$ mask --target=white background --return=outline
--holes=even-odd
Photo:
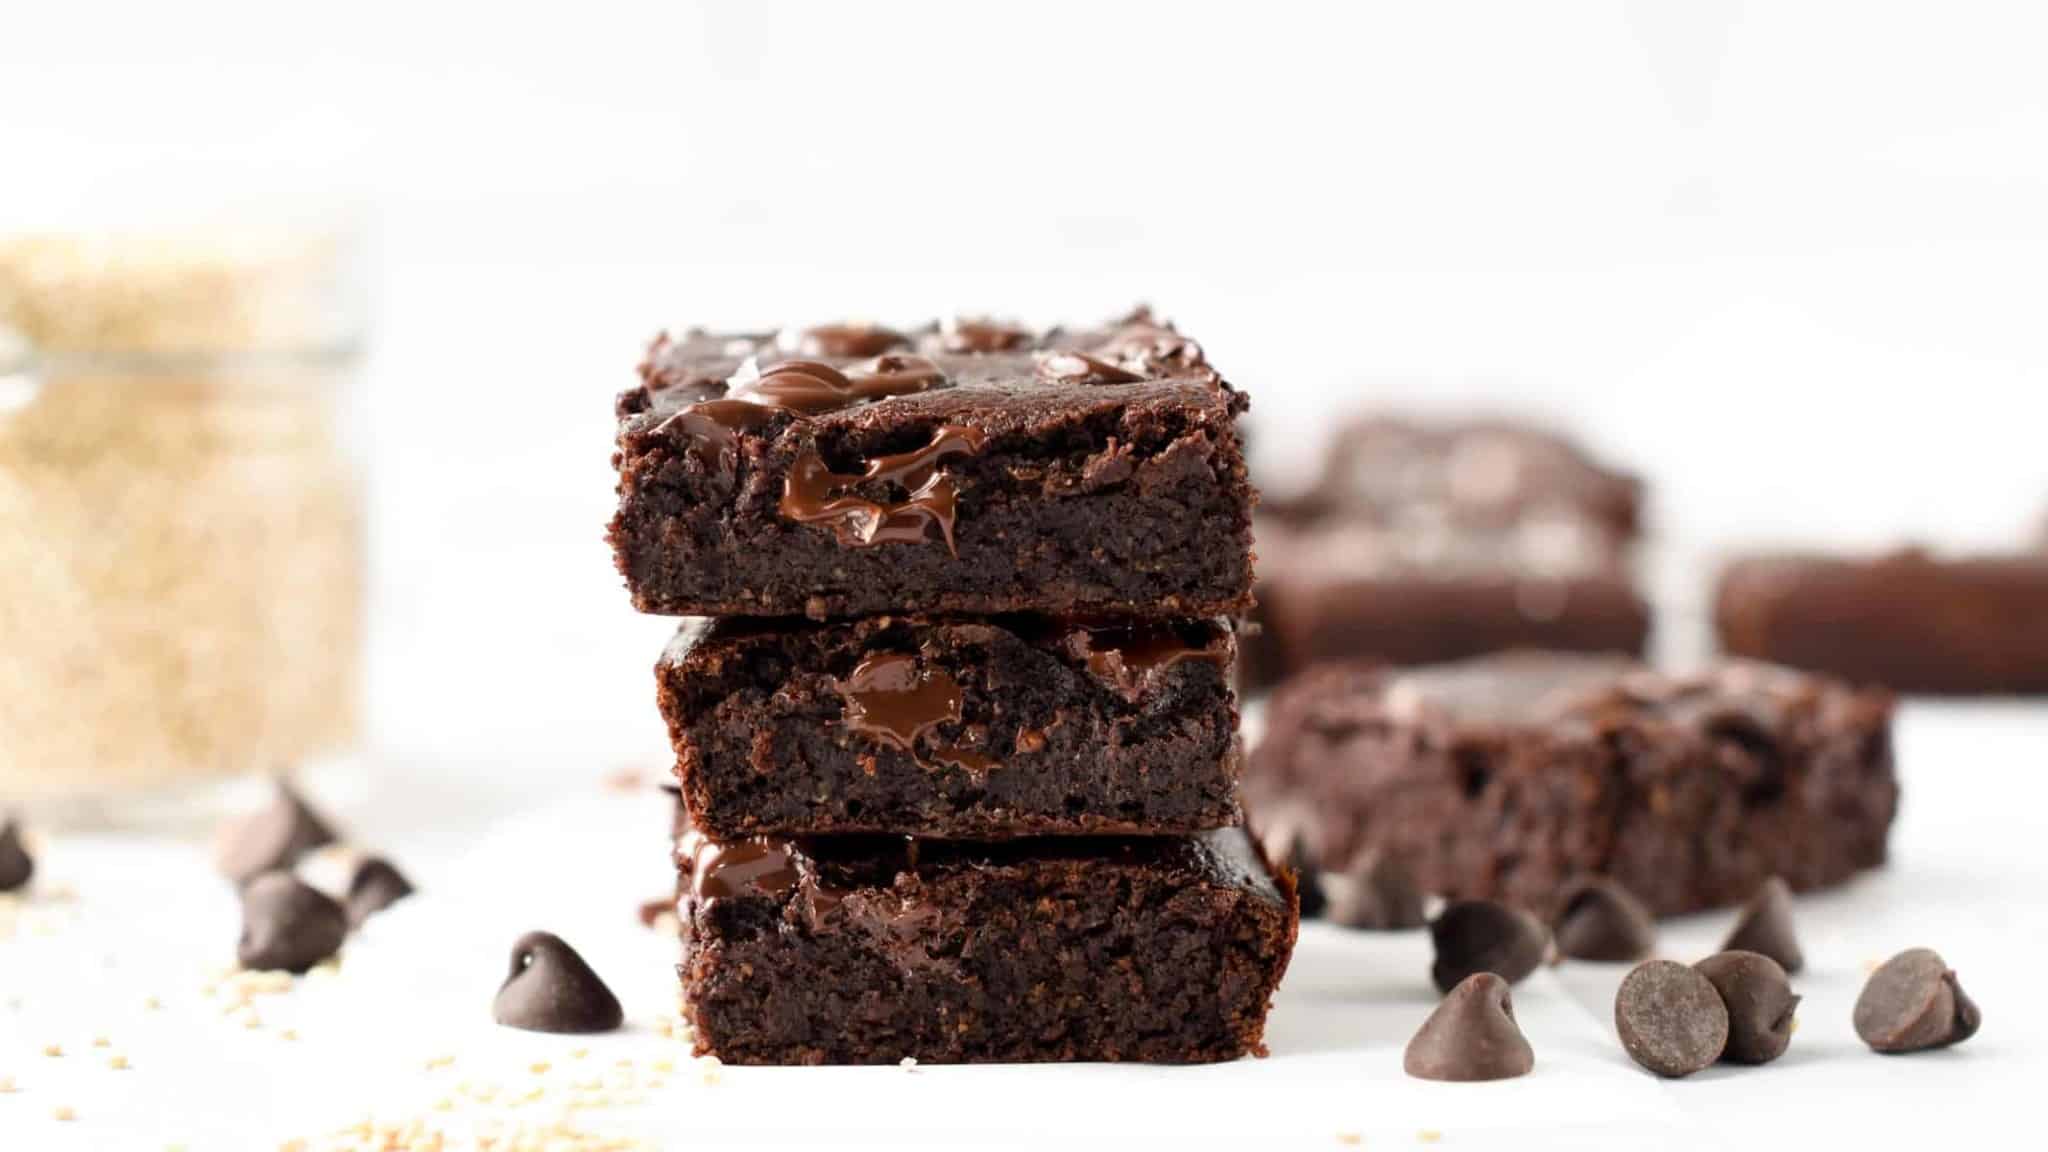
[[[1298,463],[1333,409],[1384,397],[1507,404],[1572,424],[1653,479],[1681,610],[1705,592],[1692,558],[1750,538],[1882,542],[1909,531],[1968,546],[2010,542],[2048,500],[2048,68],[2048,8],[2034,4],[672,4],[551,6],[109,4],[10,4],[0,27],[0,226],[309,210],[358,222],[370,257],[372,475],[378,497],[378,741],[397,754],[488,761],[516,750],[587,761],[659,753],[644,672],[663,629],[628,616],[598,535],[608,507],[609,402],[651,331],[665,323],[764,324],[853,313],[903,321],[957,308],[1088,319],[1148,298],[1195,332],[1255,401],[1269,462]]]

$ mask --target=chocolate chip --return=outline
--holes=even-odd
[[[1622,982],[1615,1001],[1615,1023],[1625,1050],[1639,1065],[1663,1077],[1684,1077],[1715,1063],[1725,1051],[1730,1031],[1729,1012],[1714,984],[1699,971],[1671,960],[1649,960],[1631,971]]]
[[[1370,850],[1359,855],[1344,872],[1328,879],[1328,919],[1347,928],[1370,930],[1402,930],[1418,928],[1427,923],[1426,896],[1407,865],[1397,857]]]
[[[1782,878],[1774,876],[1764,882],[1739,915],[1737,922],[1722,946],[1722,951],[1748,951],[1771,957],[1788,973],[1797,973],[1803,966],[1803,954],[1798,942],[1793,922],[1791,891]]]
[[[1492,972],[1511,984],[1525,978],[1542,963],[1549,944],[1548,932],[1536,916],[1492,901],[1466,901],[1449,904],[1429,926],[1435,950],[1432,977],[1440,991],[1448,992],[1474,973]]]
[[[1427,1080],[1466,1082],[1508,1079],[1527,1074],[1534,1066],[1533,1052],[1514,1018],[1508,982],[1491,973],[1477,973],[1460,982],[1441,1002],[1410,1041],[1404,1053],[1404,1070],[1411,1076]]]
[[[219,870],[238,884],[246,884],[264,873],[293,867],[306,853],[336,841],[331,828],[286,781],[278,780],[272,800],[265,808],[244,816],[229,825],[219,847]]]
[[[1786,972],[1776,961],[1755,952],[1729,951],[1710,956],[1693,966],[1715,986],[1729,1015],[1728,1041],[1721,1059],[1732,1063],[1761,1064],[1777,1059],[1786,1050],[1792,1036],[1795,1011],[1801,998],[1792,992]]]
[[[1956,975],[1935,951],[1915,947],[1893,957],[1870,976],[1855,1005],[1852,1018],[1856,1032],[1871,1048],[1881,1053],[1897,1054],[1949,1046],[1969,1039],[1981,1026],[1981,1012],[1961,988]]]
[[[1054,383],[1074,385],[1101,385],[1140,382],[1146,377],[1082,352],[1063,350],[1040,353],[1037,359],[1036,372],[1041,379]]]
[[[557,1033],[584,1033],[610,1031],[621,1026],[624,1012],[618,999],[577,952],[558,936],[544,932],[529,932],[513,946],[510,971],[494,1000],[493,1015],[499,1024],[524,1030]]]
[[[347,916],[341,904],[282,870],[263,874],[251,880],[242,891],[243,926],[237,950],[239,963],[246,969],[279,970],[300,974],[338,953],[347,932]]]
[[[346,902],[349,923],[358,927],[371,916],[414,893],[415,889],[408,879],[387,860],[379,857],[369,857],[359,864],[350,882]]]
[[[1328,899],[1321,880],[1319,857],[1313,845],[1313,822],[1310,814],[1300,808],[1284,807],[1278,811],[1260,834],[1260,842],[1268,860],[1292,870],[1295,875],[1302,919],[1322,917],[1327,907]]]
[[[1558,902],[1553,931],[1560,954],[1573,959],[1623,964],[1640,960],[1650,954],[1655,942],[1654,920],[1642,903],[1620,885],[1606,878],[1592,877],[1568,885]]]
[[[33,876],[35,868],[33,857],[27,851],[18,818],[9,815],[0,819],[0,892],[11,892],[25,887]]]

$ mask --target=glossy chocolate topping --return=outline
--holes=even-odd
[[[784,841],[767,838],[752,838],[721,845],[695,832],[686,833],[681,847],[690,860],[689,892],[699,900],[727,898],[753,894],[782,894],[794,888],[800,879],[793,847]]]
[[[1126,370],[1089,354],[1073,351],[1056,351],[1039,354],[1036,370],[1039,377],[1049,381],[1071,384],[1107,384],[1140,382],[1146,378],[1140,374]]]
[[[737,469],[740,432],[763,426],[774,419],[776,409],[741,399],[726,398],[698,402],[682,409],[671,419],[671,424],[685,433],[692,453],[709,472],[730,477]]]
[[[935,725],[960,720],[962,695],[959,685],[943,671],[923,669],[919,657],[903,653],[880,653],[866,657],[840,686],[847,701],[846,727],[882,740],[904,751],[913,751],[917,739]]]
[[[1031,330],[1012,324],[983,317],[960,317],[944,322],[929,340],[939,351],[957,354],[987,354],[1022,349],[1033,343],[1036,337]]]
[[[925,659],[905,653],[876,653],[865,658],[839,687],[848,704],[843,721],[849,730],[878,739],[924,762],[917,743],[936,726],[961,721],[963,694],[957,682],[943,670],[927,667]],[[929,758],[982,774],[1002,764],[999,759],[970,748],[947,745],[931,747]]]
[[[854,323],[843,323],[817,326],[782,334],[781,343],[800,356],[853,359],[875,356],[893,349],[909,347],[910,340],[901,333],[881,325]]]
[[[1103,622],[1075,620],[1064,622],[1067,629],[1065,645],[1071,655],[1083,661],[1090,672],[1133,699],[1155,675],[1186,660],[1202,660],[1222,666],[1228,659],[1228,649],[1212,633],[1201,643],[1190,642],[1174,622],[1158,620]]]
[[[985,438],[976,428],[948,424],[938,429],[928,446],[909,452],[875,458],[859,475],[833,473],[814,450],[807,449],[792,466],[779,507],[784,515],[800,523],[828,525],[848,547],[925,540],[936,527],[950,550],[954,551],[953,532],[957,508],[957,490],[954,480],[938,469],[946,458],[978,452]],[[868,499],[855,490],[868,482],[906,489],[908,496],[898,501]]]
[[[874,400],[923,391],[944,381],[943,373],[927,358],[904,355],[883,355],[843,371],[821,361],[797,359],[779,361],[754,372],[745,367],[735,376],[730,397],[806,415],[819,415]]]

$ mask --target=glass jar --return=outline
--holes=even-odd
[[[0,345],[0,804],[35,808],[63,821],[82,811],[122,819],[123,807],[202,794],[223,778],[293,769],[352,750],[359,736],[365,567],[362,489],[343,414],[358,359],[334,241],[135,237],[0,238],[0,325],[15,332]]]

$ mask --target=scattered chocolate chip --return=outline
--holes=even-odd
[[[288,971],[300,975],[339,952],[347,931],[347,914],[341,905],[286,871],[266,873],[251,880],[242,891],[243,926],[236,955],[244,969]]]
[[[349,923],[358,927],[371,916],[414,893],[415,887],[387,859],[371,856],[360,863],[350,881],[346,901]]]
[[[1474,973],[1492,972],[1511,984],[1523,979],[1541,965],[1549,944],[1548,932],[1537,918],[1520,910],[1490,901],[1463,901],[1448,905],[1429,926],[1435,950],[1432,977],[1440,991],[1448,992]]]
[[[1508,982],[1493,973],[1481,972],[1468,977],[1451,990],[1410,1041],[1404,1053],[1404,1069],[1410,1076],[1429,1080],[1466,1082],[1508,1079],[1527,1074],[1534,1066],[1533,1052],[1514,1018]]]
[[[1629,963],[1648,957],[1655,943],[1655,923],[1647,908],[1622,886],[1606,878],[1592,877],[1568,885],[1559,900],[1553,928],[1559,954],[1573,959],[1611,963]]]
[[[1950,1046],[1968,1039],[1977,1032],[1981,1024],[1981,1011],[1961,988],[1956,975],[1935,951],[1914,947],[1891,958],[1870,976],[1853,1009],[1853,1024],[1859,1036],[1876,1052],[1897,1054]]]
[[[1713,982],[1696,969],[1668,960],[1650,960],[1631,971],[1622,982],[1615,1001],[1615,1023],[1625,1050],[1638,1064],[1663,1077],[1684,1077],[1705,1068],[1721,1058],[1730,1036],[1729,1012]]]
[[[1792,992],[1786,972],[1776,961],[1755,952],[1726,951],[1700,961],[1693,966],[1712,983],[1722,999],[1729,1018],[1728,1040],[1721,1059],[1732,1063],[1761,1064],[1777,1059],[1787,1049],[1792,1035],[1795,1010],[1801,998]]]
[[[238,884],[246,884],[264,873],[293,867],[306,853],[336,841],[331,828],[286,781],[279,779],[272,800],[265,808],[241,817],[228,826],[219,848],[219,870]]]
[[[1328,919],[1347,928],[1381,931],[1415,929],[1427,923],[1426,896],[1409,868],[1400,858],[1374,851],[1363,852],[1341,874],[1328,878]]]
[[[1737,922],[1722,946],[1722,951],[1747,951],[1770,957],[1788,973],[1798,972],[1803,966],[1803,954],[1798,942],[1793,922],[1791,891],[1782,878],[1774,876],[1764,882],[1739,915]]]
[[[1268,860],[1292,870],[1295,875],[1302,919],[1321,918],[1329,902],[1319,874],[1320,862],[1312,842],[1312,819],[1305,811],[1290,807],[1279,811],[1260,833],[1260,842]]]
[[[498,1024],[523,1030],[557,1033],[585,1033],[609,1031],[621,1026],[624,1012],[617,998],[577,952],[559,937],[547,932],[529,932],[513,946],[510,971],[494,1000],[493,1013]]]
[[[11,892],[25,887],[33,876],[35,867],[33,858],[27,850],[18,818],[8,815],[0,818],[0,892]]]

